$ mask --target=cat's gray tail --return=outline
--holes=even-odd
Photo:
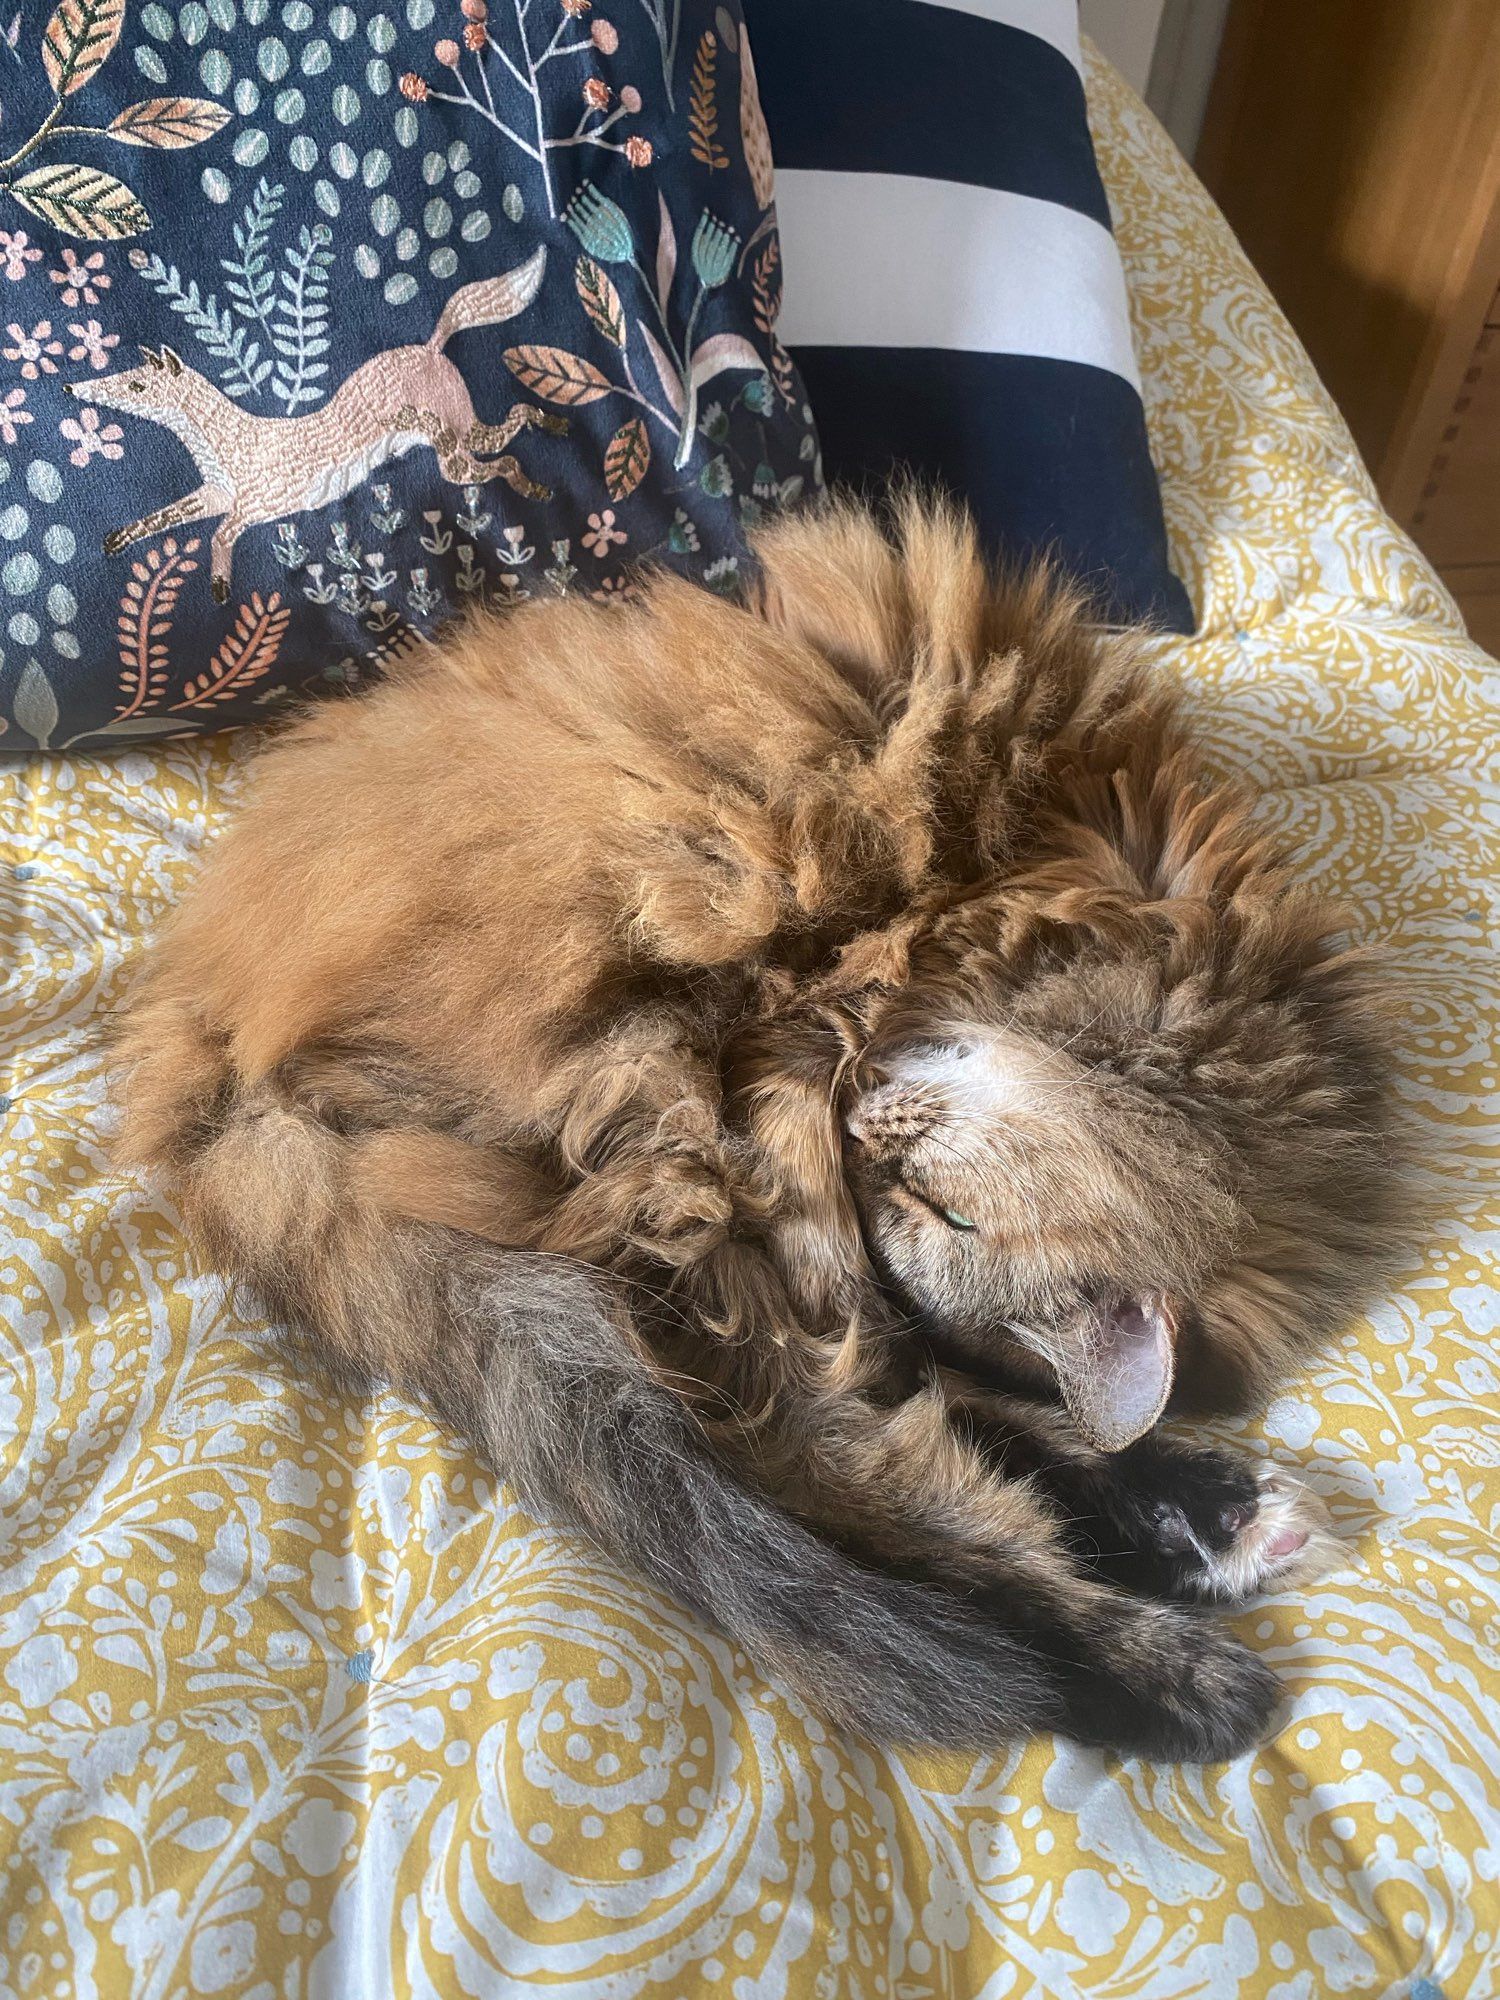
[[[483,1355],[478,1406],[443,1412],[472,1433],[498,1470],[547,1514],[576,1528],[617,1561],[695,1606],[818,1713],[835,1723],[890,1743],[980,1746],[1049,1725],[1057,1713],[1032,1659],[996,1625],[935,1590],[861,1565],[798,1525],[727,1465],[681,1398],[661,1380],[613,1306],[606,1279],[578,1264],[465,1246],[445,1274],[446,1311],[464,1324],[466,1351]]]

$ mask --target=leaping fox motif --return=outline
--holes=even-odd
[[[202,482],[196,490],[106,536],[103,549],[112,555],[134,541],[200,520],[222,517],[211,541],[211,584],[217,601],[228,600],[234,546],[246,528],[266,524],[340,499],[387,461],[424,444],[435,449],[444,478],[461,486],[500,477],[527,498],[549,499],[551,490],[532,482],[505,448],[529,425],[562,435],[568,422],[529,405],[516,404],[498,426],[478,421],[464,378],[442,350],[459,331],[502,323],[520,314],[538,294],[547,256],[544,246],[516,270],[464,286],[449,299],[427,344],[389,348],[358,367],[320,410],[300,417],[262,417],[243,409],[169,348],[142,348],[142,365],[67,388],[76,400],[147,418],[171,430],[192,453]]]

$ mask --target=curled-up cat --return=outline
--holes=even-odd
[[[852,506],[786,522],[763,539],[757,603],[742,609],[662,575],[628,608],[564,600],[473,623],[358,700],[306,716],[264,752],[248,805],[167,927],[125,1024],[125,1156],[162,1174],[212,1264],[253,1286],[308,1362],[356,1392],[384,1378],[462,1432],[532,1501],[659,1586],[687,1597],[823,1714],[886,1740],[977,1744],[1049,1728],[1130,1754],[1221,1760],[1262,1740],[1278,1702],[1277,1680],[1209,1609],[1327,1566],[1324,1516],[1297,1482],[1157,1428],[1163,1414],[1253,1409],[1378,1283],[1401,1205],[1390,1140],[1387,1007],[1324,903],[1293,880],[1239,791],[1206,778],[1162,667],[1137,640],[1100,635],[1045,575],[993,580],[960,517],[908,502],[888,527]]]

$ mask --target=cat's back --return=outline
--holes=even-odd
[[[484,1014],[544,1006],[565,1013],[619,951],[637,884],[675,840],[689,851],[727,811],[754,819],[872,726],[862,701],[816,656],[746,612],[665,578],[632,609],[559,601],[474,620],[446,640],[420,649],[372,691],[312,712],[266,748],[253,774],[245,806],[171,924],[158,958],[157,981],[190,982],[249,1072],[264,1072],[300,1042],[354,1032],[437,1038]]]

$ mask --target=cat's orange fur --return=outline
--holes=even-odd
[[[125,1157],[166,1173],[213,1261],[256,1284],[317,1364],[355,1383],[386,1375],[463,1428],[527,1489],[659,1582],[681,1587],[828,1710],[884,1733],[952,1740],[1044,1726],[1167,1754],[1223,1754],[1262,1728],[1276,1688],[1259,1664],[1193,1612],[1119,1591],[1069,1534],[1090,1509],[1150,1561],[1152,1486],[1203,1472],[1152,1434],[1119,1453],[1162,1406],[1252,1403],[1368,1290],[1391,1210],[1381,1029],[1369,976],[1318,899],[1294,885],[1236,789],[1208,784],[1177,720],[1172,683],[1133,640],[1100,638],[1045,576],[993,584],[962,520],[909,505],[891,537],[856,508],[784,524],[764,541],[759,605],[742,610],[664,576],[629,610],[565,600],[473,624],[359,701],[307,716],[264,756],[250,804],[167,929],[126,1025]],[[1248,1576],[1256,1494],[1233,1504],[1206,1478]]]

